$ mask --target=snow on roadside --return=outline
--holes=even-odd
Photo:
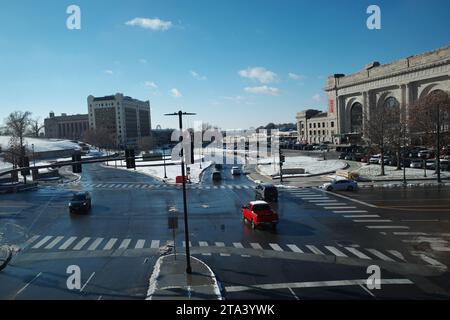
[[[34,144],[35,152],[60,151],[61,150],[80,149],[79,145],[68,140],[51,139],[37,138],[25,138],[25,143],[30,150],[33,143]],[[0,136],[0,146],[5,149],[7,148],[11,137],[9,136]]]
[[[403,179],[403,169],[399,170],[394,166],[385,166],[385,176],[380,176],[381,170],[381,166],[379,165],[369,164],[371,165],[363,165],[360,169],[356,171],[361,177],[372,179],[372,178],[379,179]],[[420,179],[424,177],[424,169],[416,168],[406,168],[406,179]],[[434,177],[435,170],[426,170],[427,177]],[[441,174],[442,177],[450,177],[450,172],[446,171],[442,171]]]

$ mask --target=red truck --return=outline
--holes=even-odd
[[[246,221],[250,222],[253,229],[261,225],[269,225],[273,228],[276,228],[279,218],[277,213],[273,211],[268,203],[264,201],[250,201],[249,204],[241,208],[244,223]]]

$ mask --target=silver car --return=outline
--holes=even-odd
[[[337,190],[339,191],[343,190],[352,191],[356,190],[358,187],[358,185],[356,181],[345,179],[335,179],[330,182],[326,183],[321,186],[322,189],[329,191]]]

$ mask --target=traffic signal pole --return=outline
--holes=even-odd
[[[283,170],[282,170],[284,159],[284,154],[283,156],[280,146],[279,149],[279,160],[280,176],[280,183],[283,184]]]

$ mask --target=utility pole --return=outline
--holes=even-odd
[[[402,156],[403,168],[403,183],[406,188],[407,181],[406,183],[406,169],[405,160],[406,142],[406,126],[404,123],[402,127],[403,131],[403,152]]]
[[[165,159],[166,155],[166,148],[163,148],[163,155],[164,171],[164,178],[167,179],[166,168],[166,157]]]
[[[283,184],[283,171],[282,169],[285,158],[285,157],[282,153],[281,148],[279,148],[279,160],[280,176],[280,183]]]
[[[186,187],[186,176],[185,172],[184,153],[185,155],[183,144],[184,144],[183,139],[183,121],[182,119],[183,115],[195,115],[195,113],[189,113],[180,111],[179,112],[170,114],[164,114],[167,116],[178,116],[179,120],[180,137],[179,141],[182,143],[181,152],[181,169],[182,173],[183,195],[184,215],[185,237],[185,242],[186,258],[187,264],[186,269],[186,273],[191,274],[192,272],[190,257],[189,235],[188,224],[187,202]]]
[[[436,130],[437,134],[436,143],[436,162],[437,178],[437,182],[440,183],[441,183],[440,157],[440,107],[438,102],[437,107],[437,126]]]

